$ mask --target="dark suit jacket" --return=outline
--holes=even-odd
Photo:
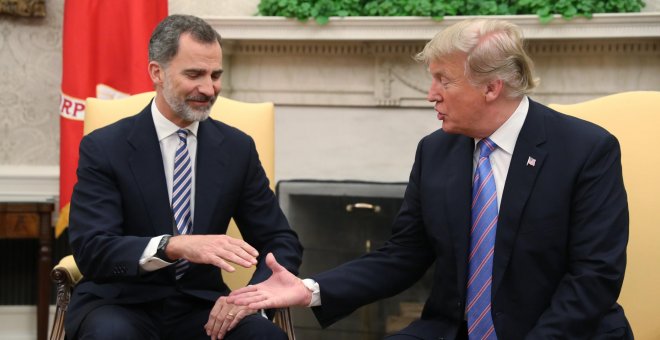
[[[95,131],[84,137],[80,145],[80,159],[77,173],[78,179],[71,201],[69,236],[75,259],[84,277],[74,291],[66,320],[66,334],[73,335],[83,317],[96,306],[111,303],[137,303],[163,298],[178,292],[212,301],[230,292],[223,282],[220,269],[214,266],[193,264],[180,281],[175,279],[173,265],[153,272],[141,273],[138,261],[152,236],[173,233],[173,217],[168,195],[161,152],[149,105],[141,113]],[[234,218],[245,240],[260,252],[260,261],[250,283],[262,282],[271,274],[263,260],[268,252],[272,252],[287,269],[296,273],[301,262],[302,248],[279,207],[260,162],[252,138],[238,130],[218,121],[207,119],[199,124],[197,139],[195,203],[192,234],[226,234],[230,218]]]
[[[557,112],[530,100],[529,112],[516,143],[503,193],[496,234],[492,294],[492,314],[498,339],[589,339],[601,334],[629,331],[622,308],[616,303],[624,277],[628,231],[628,207],[622,176],[619,145],[616,138],[600,127]],[[418,280],[435,261],[434,283],[420,319],[401,332],[425,339],[454,339],[464,316],[469,239],[471,191],[474,142],[471,138],[438,130],[420,141],[402,207],[393,225],[393,235],[384,247],[359,259],[313,277],[320,284],[322,306],[313,309],[322,326],[328,326],[362,305],[397,294]],[[535,166],[527,166],[528,157],[536,159]]]

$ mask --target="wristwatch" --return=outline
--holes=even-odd
[[[164,261],[169,262],[175,262],[167,256],[165,251],[171,237],[170,235],[164,235],[161,239],[157,247],[156,256],[158,258]]]

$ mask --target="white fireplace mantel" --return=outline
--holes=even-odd
[[[425,41],[431,39],[438,30],[470,17],[466,16],[448,16],[439,22],[426,17],[357,17],[331,18],[328,24],[320,25],[312,20],[306,22],[280,17],[207,17],[204,19],[221,32],[223,39],[232,40],[291,40],[336,41],[340,40],[357,41]],[[547,24],[542,24],[537,15],[493,16],[491,17],[510,21],[522,27],[527,39],[578,39],[611,38],[643,38],[660,37],[660,12],[646,12],[642,13],[619,13],[595,14],[591,20],[582,17],[566,20],[558,16]]]

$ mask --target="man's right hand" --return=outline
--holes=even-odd
[[[272,253],[266,255],[266,263],[273,273],[267,280],[257,284],[241,288],[232,292],[227,299],[228,303],[247,306],[251,309],[262,309],[279,308],[293,306],[307,306],[311,303],[312,297],[312,292],[305,286],[301,280],[279,264],[275,259]]]
[[[184,259],[192,263],[210,264],[220,268],[228,272],[232,272],[236,269],[227,262],[230,262],[248,268],[257,263],[258,251],[243,240],[238,239],[225,235],[178,235],[171,238],[165,250],[166,255],[171,259]]]

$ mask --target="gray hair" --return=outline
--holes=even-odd
[[[154,61],[166,67],[171,60],[175,57],[178,51],[180,36],[184,33],[189,33],[197,41],[203,43],[213,43],[216,41],[221,45],[221,35],[202,19],[191,15],[170,15],[161,21],[154,30],[149,41],[149,62]]]
[[[463,52],[467,54],[465,73],[470,82],[474,85],[482,85],[494,79],[500,79],[505,83],[506,94],[510,97],[517,97],[531,92],[537,86],[538,80],[533,77],[533,63],[525,51],[522,30],[517,26],[504,20],[482,19],[470,19],[455,24],[436,34],[432,40],[428,42],[422,52],[416,55],[416,59],[427,64],[456,52]]]

